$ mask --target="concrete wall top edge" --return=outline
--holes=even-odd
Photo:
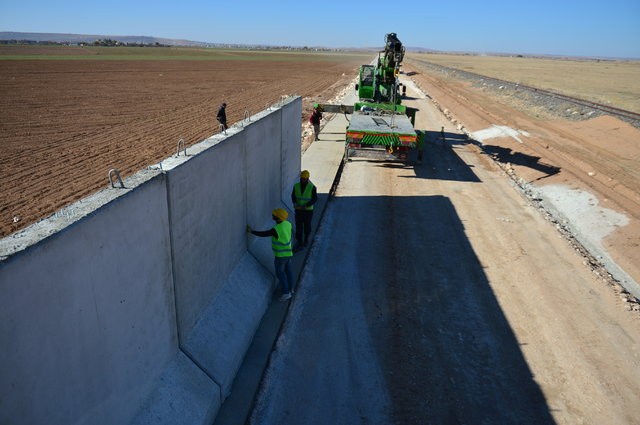
[[[155,170],[145,169],[123,179],[124,189],[114,182],[115,188],[109,186],[72,204],[62,208],[53,214],[31,225],[0,240],[0,265],[11,257],[39,243],[94,213],[111,202],[130,193],[136,188],[155,178],[161,178],[162,173]]]
[[[295,102],[301,96],[286,96],[279,101],[259,112],[233,124],[225,133],[217,133],[183,150],[181,148],[179,153],[163,159],[160,163],[152,165],[150,169],[168,172],[183,164],[199,154],[225,141],[266,116],[279,110],[290,103]]]
[[[227,130],[227,134],[217,134],[194,145],[187,148],[187,153],[185,157],[182,150],[179,156],[173,155],[149,167],[123,179],[124,189],[120,188],[117,182],[115,189],[110,186],[61,209],[49,216],[31,225],[0,240],[0,265],[11,257],[44,240],[93,213],[105,205],[126,194],[147,181],[184,163],[198,154],[226,140],[230,135],[240,132],[246,127],[286,105],[297,100],[300,96],[287,96],[265,109],[235,124]]]

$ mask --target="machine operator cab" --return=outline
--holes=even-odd
[[[400,104],[402,96],[406,95],[406,87],[402,86],[399,81],[398,77],[400,65],[404,57],[405,49],[401,42],[398,39],[395,33],[390,33],[385,35],[385,50],[378,52],[377,65],[361,65],[360,70],[359,81],[355,88],[361,101],[380,103],[387,103]]]
[[[359,99],[364,100],[373,101],[375,94],[375,83],[374,85],[375,67],[372,65],[362,65],[360,69],[359,82],[355,87],[358,94]]]

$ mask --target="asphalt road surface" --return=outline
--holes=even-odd
[[[640,417],[640,323],[637,316],[625,310],[554,228],[511,184],[506,175],[475,146],[467,144],[420,94],[410,89],[408,105],[420,107],[416,128],[445,129],[446,141],[438,140],[439,131],[432,133],[421,165],[355,159],[345,166],[334,200],[330,202],[261,388],[250,423],[254,424],[637,424]]]

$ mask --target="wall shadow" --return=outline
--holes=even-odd
[[[356,161],[362,161],[376,164],[376,167],[394,169],[405,169],[414,171],[414,175],[410,175],[400,176],[400,178],[419,178],[433,180],[440,180],[470,182],[482,182],[473,171],[472,166],[465,163],[452,149],[429,146],[424,148],[422,161],[417,161],[417,153],[413,152],[408,161],[396,160],[392,160],[357,158],[351,160]]]
[[[483,268],[466,235],[464,225],[450,200],[442,196],[402,197],[372,196],[368,197],[339,197],[332,201],[338,215],[358,211],[389,212],[368,215],[356,231],[335,228],[334,232],[345,232],[355,239],[356,250],[336,254],[336,268],[347,268],[356,263],[358,282],[341,282],[336,288],[334,296],[347,298],[348,284],[359,284],[366,322],[381,365],[391,399],[394,424],[460,424],[464,423],[501,424],[523,423],[540,424],[555,424],[543,394],[536,382],[520,348],[528,341],[518,341],[494,293]]]
[[[422,130],[426,138],[424,143],[429,144],[444,146],[448,146],[466,144],[470,142],[470,139],[464,134],[450,132],[444,131],[440,131]]]
[[[487,145],[473,139],[468,138],[465,134],[437,131],[425,131],[426,138],[425,149],[435,146],[446,147],[451,147],[470,144],[477,146],[483,153],[492,157],[492,159],[502,164],[508,163],[523,166],[535,170],[545,175],[537,179],[538,180],[558,174],[562,168],[541,162],[541,157],[529,155],[518,151],[514,151],[510,148],[494,145]]]
[[[408,161],[392,161],[370,160],[362,158],[353,159],[359,161],[367,161],[377,163],[377,167],[400,169],[412,169],[415,175],[408,175],[400,176],[400,178],[419,178],[431,180],[438,180],[468,182],[472,182],[476,183],[481,182],[480,178],[473,172],[473,166],[466,163],[462,160],[452,147],[452,143],[463,144],[463,136],[452,133],[445,133],[446,138],[444,143],[439,140],[435,142],[429,139],[424,143],[422,155],[422,159],[418,161],[418,152],[412,151],[409,156]]]
[[[541,157],[528,155],[520,152],[514,151],[512,149],[493,145],[481,145],[483,152],[491,156],[495,160],[506,165],[508,163],[523,166],[545,174],[546,175],[535,180],[537,180],[552,176],[560,172],[561,168],[548,164],[540,162]]]
[[[423,150],[421,162],[417,161],[413,162],[415,177],[425,179],[479,183],[482,180],[473,172],[473,165],[470,165],[463,161],[451,145],[440,145],[433,143],[425,143]]]

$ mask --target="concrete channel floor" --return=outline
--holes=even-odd
[[[245,423],[248,419],[259,387],[263,372],[266,368],[270,355],[286,316],[290,303],[277,300],[280,292],[276,291],[255,335],[234,382],[230,396],[224,402],[213,425],[235,425]],[[328,202],[331,189],[341,164],[344,152],[344,137],[347,120],[344,115],[337,114],[327,119],[322,128],[319,141],[314,141],[302,156],[302,169],[310,170],[310,180],[317,186],[318,200],[314,209],[311,238],[313,240]],[[296,283],[300,278],[310,247],[295,254],[292,264]]]

